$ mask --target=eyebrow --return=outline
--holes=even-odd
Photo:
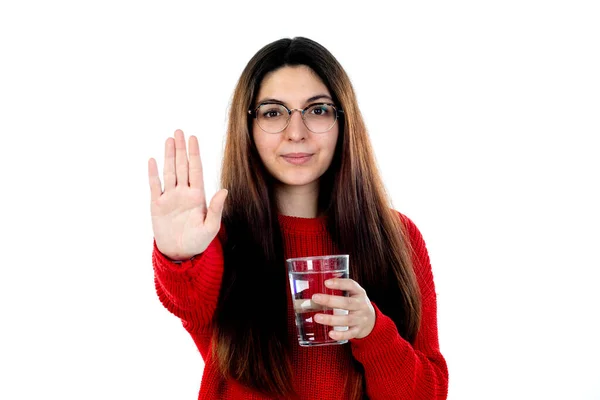
[[[328,95],[324,94],[319,94],[309,98],[304,102],[306,103],[310,103],[316,101],[314,100],[323,99],[327,99],[333,103],[333,99]],[[284,102],[280,100],[273,98],[267,98],[259,101],[257,104],[268,103],[273,103],[284,104]]]

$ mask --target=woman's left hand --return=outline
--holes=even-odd
[[[315,314],[314,321],[323,325],[336,326],[347,326],[349,330],[343,331],[333,330],[329,332],[329,336],[335,340],[347,340],[355,338],[360,339],[365,337],[370,334],[373,329],[375,322],[375,311],[363,288],[355,281],[351,279],[336,278],[325,281],[325,285],[331,289],[347,291],[349,295],[348,297],[328,295],[326,294],[316,294],[312,296],[312,301],[329,308],[347,310],[349,314],[343,315]]]

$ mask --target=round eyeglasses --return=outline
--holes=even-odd
[[[325,103],[312,104],[303,109],[288,109],[285,105],[278,103],[262,103],[254,110],[248,110],[249,114],[256,119],[259,126],[262,130],[268,133],[279,133],[286,129],[289,124],[291,117],[293,111],[300,111],[303,122],[308,130],[314,133],[324,133],[330,130],[336,123],[339,114],[343,114],[343,110],[336,108],[333,104]]]

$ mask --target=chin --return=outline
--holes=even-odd
[[[289,186],[293,186],[300,187],[314,184],[318,181],[312,180],[279,180],[279,183],[283,185]]]
[[[266,168],[272,177],[282,185],[291,186],[305,186],[314,184],[318,182],[322,174],[320,168],[308,167],[299,168],[297,167],[290,167],[286,165],[282,168],[278,166],[270,166],[273,168]]]
[[[298,177],[280,176],[276,176],[277,181],[282,185],[291,186],[305,186],[313,184],[318,183],[318,177]]]

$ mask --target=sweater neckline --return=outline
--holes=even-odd
[[[281,214],[277,214],[282,231],[291,232],[297,231],[302,232],[326,232],[327,230],[326,226],[327,216],[324,215],[313,218],[309,218],[290,216]]]

